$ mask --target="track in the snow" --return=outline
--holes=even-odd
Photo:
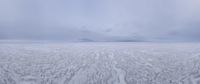
[[[196,43],[132,43],[51,43],[47,44],[37,43],[26,43],[22,44],[16,43],[0,43],[0,84],[200,84],[200,44]]]

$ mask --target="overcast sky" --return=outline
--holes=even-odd
[[[200,40],[200,0],[0,0],[0,39],[23,39],[46,40],[58,40],[81,41],[175,41],[180,40],[189,41]]]

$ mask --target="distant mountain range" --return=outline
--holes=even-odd
[[[0,39],[19,39],[36,40],[49,40],[72,41],[90,42],[100,41],[105,42],[110,42],[114,41],[123,42],[133,42],[144,41],[144,39],[136,37],[137,36],[116,36],[106,35],[105,33],[101,33],[95,32],[88,30],[84,30],[73,28],[64,28],[60,27],[56,28],[42,28],[38,27],[34,28],[27,28],[24,27],[20,28],[9,28],[5,29],[1,28],[0,31]]]

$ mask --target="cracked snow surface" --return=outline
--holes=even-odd
[[[2,43],[0,45],[0,84],[200,84],[200,43],[122,43],[113,43],[108,43],[44,43]]]

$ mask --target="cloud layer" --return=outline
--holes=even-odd
[[[0,0],[0,39],[24,39],[57,40],[80,41],[176,41],[180,40],[187,41],[196,41],[200,40],[200,1],[198,0]]]

